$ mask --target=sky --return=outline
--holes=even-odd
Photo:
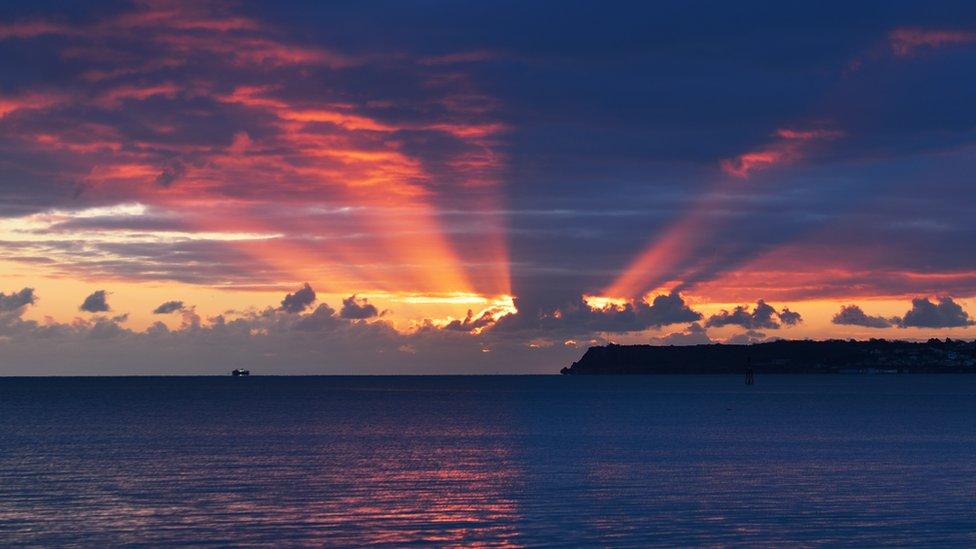
[[[592,346],[609,342],[662,344],[744,343],[783,338],[976,338],[976,199],[976,6],[969,2],[545,2],[36,2],[0,3],[0,375],[209,374],[246,366],[256,373],[554,373]]]

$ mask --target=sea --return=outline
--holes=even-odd
[[[740,376],[627,376],[245,377],[0,378],[0,546],[391,546],[854,546],[976,546],[976,375],[761,375],[748,387]]]

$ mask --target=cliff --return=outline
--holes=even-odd
[[[716,344],[687,346],[609,345],[589,348],[580,360],[561,370],[562,374],[576,375],[597,374],[740,374],[751,368],[755,373],[976,373],[976,342],[932,339],[926,342],[895,341],[873,339],[868,341],[840,340],[814,341],[810,340],[790,341],[786,340],[748,345],[734,345]]]

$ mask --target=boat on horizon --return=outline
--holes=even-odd
[[[245,376],[249,376],[250,374],[249,370],[242,368],[237,368],[233,370],[232,369],[231,375],[235,377]]]

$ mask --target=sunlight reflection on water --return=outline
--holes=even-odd
[[[9,543],[98,545],[140,542],[155,544],[352,544],[527,545],[551,543],[629,545],[840,543],[973,544],[974,535],[976,376],[766,376],[747,389],[736,376],[615,377],[239,378],[0,379],[0,538]]]

